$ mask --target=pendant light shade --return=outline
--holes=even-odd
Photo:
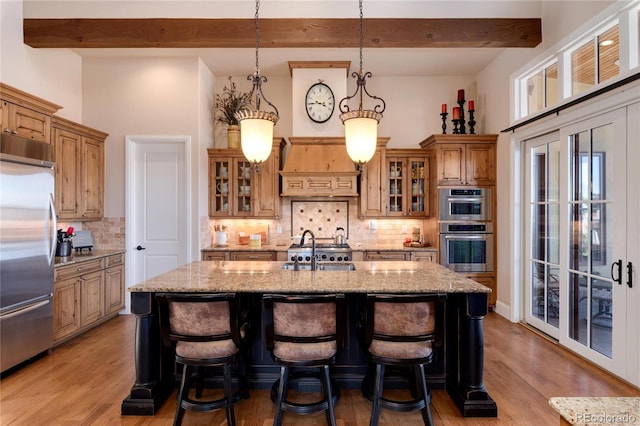
[[[354,111],[348,114],[354,116],[342,118],[345,129],[345,134],[346,148],[349,156],[356,164],[364,164],[371,160],[375,152],[377,144],[377,128],[379,120],[382,115],[380,114],[363,114],[358,111]],[[379,117],[371,117],[371,115],[377,115],[381,116]]]
[[[235,113],[237,119],[240,127],[241,141],[241,148],[246,159],[257,166],[268,159],[272,149],[274,127],[279,118],[278,111],[276,107],[266,99],[262,91],[262,83],[267,83],[267,78],[260,75],[259,58],[259,0],[255,1],[255,17],[256,51],[255,55],[256,61],[256,65],[254,74],[247,77],[253,84],[249,97],[252,101],[252,105]],[[274,111],[272,112],[260,110],[261,100],[267,103]]]
[[[341,113],[340,118],[345,127],[345,138],[347,151],[352,161],[360,166],[370,161],[374,154],[377,146],[377,127],[379,122],[382,118],[382,113],[385,109],[386,105],[382,98],[369,94],[366,88],[366,79],[372,77],[372,72],[363,72],[363,21],[362,0],[359,1],[360,15],[360,67],[359,72],[352,73],[352,77],[357,78],[357,87],[353,95],[345,97],[340,101],[339,106]],[[365,94],[376,103],[373,109],[363,109],[363,100]],[[348,102],[354,98],[358,99],[358,109],[352,110],[349,107]]]
[[[274,125],[278,117],[272,117],[267,113],[262,115],[267,117],[255,118],[245,118],[240,121],[241,141],[241,148],[244,155],[247,160],[253,163],[258,164],[265,161],[269,156],[272,150]]]

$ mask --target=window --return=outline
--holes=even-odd
[[[557,92],[558,88],[558,68],[557,61],[542,67],[536,72],[523,80],[526,88],[526,103],[523,107],[523,110],[526,111],[525,115],[530,115],[548,106],[556,104],[558,100]]]

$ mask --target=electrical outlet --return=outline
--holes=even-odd
[[[408,231],[408,229],[406,225],[403,225],[402,228],[401,232],[402,234],[406,234]]]
[[[280,225],[278,225],[277,228],[277,234],[282,234],[283,230],[282,226]]]
[[[369,225],[370,231],[371,233],[375,233],[377,230],[377,225],[375,221],[374,220],[370,220]]]

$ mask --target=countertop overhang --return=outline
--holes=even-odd
[[[295,271],[282,269],[283,262],[269,261],[197,261],[185,265],[128,288],[132,292],[240,292],[265,293],[273,292],[324,293],[468,293],[491,293],[489,288],[433,262],[354,262],[356,271]]]

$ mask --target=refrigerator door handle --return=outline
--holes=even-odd
[[[57,215],[55,210],[54,197],[53,193],[50,193],[49,201],[49,205],[51,218],[50,223],[52,224],[51,229],[51,234],[49,259],[49,265],[53,266],[54,259],[56,250],[57,236]]]
[[[19,315],[22,315],[34,310],[38,309],[50,303],[50,299],[47,299],[34,304],[22,309],[5,314],[1,316],[0,315],[0,319],[5,320],[15,317]]]

